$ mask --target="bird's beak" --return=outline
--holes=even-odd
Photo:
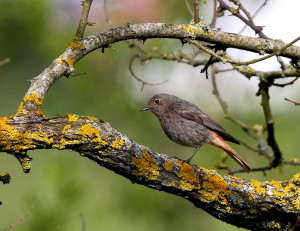
[[[141,112],[146,111],[151,109],[149,107],[145,107],[139,110],[139,112]]]

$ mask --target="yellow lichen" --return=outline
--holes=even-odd
[[[199,29],[197,27],[190,25],[185,25],[184,28],[187,32],[195,33],[199,33]]]
[[[80,50],[85,49],[85,45],[80,41],[78,37],[74,37],[73,41],[72,41],[68,47],[68,49],[77,48],[82,49]]]
[[[249,195],[250,199],[254,199],[256,195],[257,196],[264,196],[262,197],[266,196],[266,188],[262,187],[262,185],[259,181],[253,180],[250,181],[250,186],[254,189],[250,190],[249,191]]]
[[[144,176],[151,180],[155,180],[159,174],[158,167],[151,155],[146,152],[146,150],[142,150],[143,156],[144,157],[140,158],[133,157],[131,163],[137,167],[137,171],[133,171],[133,174],[140,176]]]
[[[49,145],[53,143],[54,142],[53,138],[49,138],[47,133],[43,132],[42,131],[40,126],[38,126],[38,128],[39,132],[25,131],[21,131],[17,130],[12,126],[8,124],[11,120],[5,117],[0,119],[0,125],[2,133],[1,141],[2,149],[5,151],[9,151],[17,153],[19,153],[25,150],[32,149],[36,147],[36,146],[33,141],[38,141],[49,144]]]
[[[103,145],[107,145],[108,143],[101,138],[100,134],[100,130],[94,127],[93,126],[92,124],[88,123],[82,126],[79,132],[76,133],[85,137],[83,138],[90,139],[90,142],[94,142],[99,143]]]
[[[30,101],[38,105],[42,105],[42,104],[44,97],[39,97],[36,93],[32,93],[28,95],[23,98],[23,101]]]
[[[65,149],[67,145],[69,145],[80,144],[81,142],[81,140],[76,140],[78,139],[72,140],[67,140],[63,137],[61,138],[60,138],[59,142],[53,145],[53,147],[62,150],[60,149]]]
[[[68,131],[71,127],[71,125],[67,125],[63,127],[65,128],[62,129],[62,131],[63,134],[67,133],[67,129]]]
[[[199,189],[199,181],[198,177],[195,172],[195,169],[190,165],[184,162],[182,162],[180,166],[179,173],[179,175],[181,179],[180,183],[180,187],[185,190],[190,190],[188,191],[195,189]]]
[[[39,110],[42,105],[42,104],[44,97],[39,97],[36,93],[32,93],[24,97],[17,111],[16,115],[27,115],[28,113],[28,112],[24,106],[28,102],[30,102],[37,106],[35,110],[35,114],[40,116],[44,116],[42,112]]]
[[[176,183],[173,181],[168,184],[169,187],[173,187],[176,186]]]
[[[97,117],[89,116],[83,116],[86,118],[90,120],[96,121],[100,119],[95,118]]]
[[[173,161],[169,160],[169,161],[164,162],[164,167],[167,171],[171,171],[174,167],[174,165]]]
[[[74,61],[70,58],[63,55],[62,55],[55,61],[60,64],[66,63],[69,67],[73,67],[74,65]]]
[[[235,182],[232,182],[231,185],[233,188],[237,188],[242,189],[243,187],[243,185]]]
[[[118,138],[112,142],[111,147],[113,148],[120,149],[122,145],[123,146],[125,143],[125,141],[121,139]]]
[[[68,120],[70,122],[74,122],[78,120],[78,116],[76,115],[71,114],[67,114]]]
[[[227,196],[232,193],[232,190],[230,190],[228,184],[222,176],[218,174],[214,173],[207,173],[203,178],[204,182],[199,192],[202,196],[203,194],[203,199],[210,202],[216,200],[216,199],[220,201],[220,203],[226,205],[227,203]],[[210,170],[205,170],[208,171]]]

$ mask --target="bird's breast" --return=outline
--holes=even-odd
[[[168,138],[177,143],[182,145],[187,146],[193,147],[201,145],[204,143],[208,143],[210,141],[211,135],[206,127],[194,121],[186,119],[182,117],[176,113],[172,114],[174,115],[167,114],[162,117],[159,118],[162,127]]]

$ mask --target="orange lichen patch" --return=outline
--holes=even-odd
[[[184,28],[187,32],[195,33],[199,33],[199,28],[196,27],[191,25],[185,25]]]
[[[70,58],[63,55],[62,55],[55,61],[60,64],[66,63],[68,66],[73,68],[74,64],[74,61]]]
[[[167,171],[171,171],[173,169],[175,165],[174,165],[173,161],[169,160],[169,161],[164,162],[164,167]]]
[[[92,124],[88,123],[82,126],[79,132],[76,133],[80,135],[81,135],[85,138],[90,140],[90,142],[94,142],[99,143],[102,145],[107,145],[108,143],[101,138],[100,134],[100,130],[94,127],[93,126]]]
[[[81,49],[81,50],[85,49],[85,45],[81,42],[80,41],[78,37],[74,37],[73,41],[71,43],[68,47],[68,49],[77,48]]]
[[[208,172],[203,178],[204,182],[202,185],[201,189],[199,191],[200,194],[203,195],[202,199],[207,200],[205,201],[211,202],[215,200],[219,200],[221,204],[227,205],[227,196],[233,192],[229,189],[229,185],[228,184],[222,176],[216,173]]]
[[[137,167],[137,170],[133,171],[133,174],[138,176],[142,176],[146,177],[151,180],[155,180],[159,174],[158,167],[151,155],[146,152],[146,150],[142,150],[143,156],[144,157],[140,158],[133,157],[131,163]]]
[[[31,93],[33,94],[30,94],[24,97],[23,101],[30,101],[38,105],[42,105],[42,104],[44,97],[40,97],[35,93]]]
[[[67,114],[68,120],[69,122],[73,122],[78,120],[78,116],[76,115],[71,114]]]
[[[180,187],[185,190],[190,190],[188,191],[195,189],[199,189],[200,186],[198,177],[195,171],[194,167],[184,162],[182,162],[180,166],[179,173],[179,175],[181,179],[180,183]]]
[[[113,148],[120,149],[121,147],[121,146],[125,145],[125,141],[121,139],[117,138],[118,139],[114,140],[110,146]]]
[[[36,108],[34,113],[37,115],[42,116],[44,116],[42,112],[39,110],[42,105],[42,104],[44,97],[39,97],[36,93],[32,93],[24,97],[20,105],[19,106],[18,110],[16,114],[17,115],[27,115],[28,113],[28,112],[24,106],[25,105],[29,102],[33,103],[36,107],[34,108]]]

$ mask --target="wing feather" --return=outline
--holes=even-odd
[[[184,118],[190,120],[194,121],[202,125],[215,132],[219,135],[225,140],[238,144],[241,144],[233,137],[220,125],[212,119],[206,114],[200,110],[197,106],[186,101],[178,103],[181,104],[173,107],[173,108],[175,112]],[[188,103],[188,107],[187,104],[185,103]]]

